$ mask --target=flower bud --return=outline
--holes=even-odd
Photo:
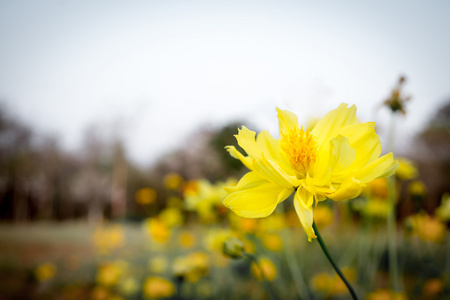
[[[244,246],[244,242],[239,239],[235,237],[229,237],[224,241],[223,248],[222,250],[225,255],[231,258],[235,259],[239,258],[243,256]]]

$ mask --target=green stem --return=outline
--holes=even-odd
[[[389,193],[390,211],[388,215],[387,221],[388,239],[389,261],[389,266],[392,288],[395,292],[399,292],[399,287],[398,276],[399,278],[398,267],[397,242],[396,226],[396,216],[395,211],[396,207],[395,202],[395,193],[394,188],[395,182],[395,178],[391,177],[392,178],[388,178],[389,188]]]
[[[392,288],[395,292],[399,292],[399,282],[398,261],[396,237],[396,208],[395,181],[395,176],[388,177],[388,198],[390,206],[390,211],[387,217],[388,243],[389,265],[390,277]],[[389,133],[388,147],[388,151],[394,152],[395,128],[396,114],[392,112],[391,123]]]
[[[340,269],[336,264],[332,258],[318,230],[314,221],[313,222],[313,227],[314,231],[317,236],[317,240],[319,243],[324,253],[333,267],[336,272],[343,281],[344,283],[347,287],[353,299],[357,300],[358,299],[356,294],[353,288],[350,283],[349,283]]]
[[[261,277],[263,281],[263,284],[267,292],[272,300],[278,300],[278,299],[272,288],[267,280],[264,275],[263,270],[259,264],[255,256],[246,252],[243,252],[243,255],[247,256],[257,267],[260,271]]]

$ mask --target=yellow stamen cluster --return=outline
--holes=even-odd
[[[310,166],[315,162],[317,155],[317,151],[318,145],[315,136],[311,135],[308,129],[304,131],[303,127],[292,129],[285,133],[282,133],[280,144],[281,149],[284,151],[291,165],[298,173],[304,177],[308,171]]]

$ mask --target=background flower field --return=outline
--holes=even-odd
[[[65,216],[63,220],[56,222],[44,217],[44,211],[57,215],[66,206],[58,207],[55,202],[44,202],[34,208],[37,212],[27,211],[28,219],[17,222],[5,222],[0,225],[0,296],[6,299],[269,299],[349,299],[349,294],[344,284],[334,272],[315,241],[309,243],[289,198],[268,218],[248,219],[239,217],[222,205],[224,186],[233,186],[245,169],[235,164],[233,158],[221,155],[224,144],[235,144],[231,138],[235,124],[216,132],[205,133],[202,154],[209,154],[216,163],[217,170],[212,175],[208,166],[189,158],[192,154],[181,150],[170,155],[145,176],[134,171],[127,176],[128,194],[122,210],[122,216],[113,216],[114,194],[107,193],[85,206],[86,214]],[[395,176],[397,249],[400,290],[394,293],[391,283],[387,219],[391,209],[388,200],[390,191],[387,178],[381,178],[369,183],[359,197],[346,201],[323,201],[314,210],[314,219],[332,255],[361,298],[366,299],[444,299],[449,296],[450,248],[450,235],[446,226],[450,217],[450,197],[445,193],[433,202],[432,194],[448,187],[421,173],[440,174],[446,167],[437,168],[429,162],[398,157],[399,167]],[[105,167],[108,151],[98,152],[97,161],[90,159],[90,178],[112,178],[123,169],[134,170],[119,156],[112,156],[111,168]],[[237,238],[243,243],[245,252],[256,258],[257,263],[246,257],[230,258],[223,243],[232,237]],[[427,139],[429,135],[440,134],[448,142],[448,132],[434,126],[447,111],[447,106],[441,109],[417,142]],[[84,182],[78,186],[85,195],[105,188]],[[189,179],[191,170],[204,173],[205,177]],[[19,165],[28,163],[32,166],[31,161],[21,160]],[[424,143],[424,151],[434,151]],[[86,174],[86,167],[80,167],[81,174]],[[80,177],[75,175],[72,182],[77,183]],[[25,198],[31,206],[33,198]]]

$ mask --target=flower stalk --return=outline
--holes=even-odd
[[[314,221],[313,222],[313,228],[317,237],[317,241],[318,241],[321,247],[321,248],[331,264],[336,272],[343,281],[344,283],[348,289],[353,299],[357,300],[358,299],[356,294],[353,288],[340,269],[334,261],[331,256],[320,234]]]
[[[395,177],[391,176],[388,180],[388,198],[390,206],[390,211],[387,217],[388,243],[389,265],[390,277],[392,289],[396,292],[400,292],[399,285],[398,258],[397,252],[396,233],[396,206],[395,183]],[[388,150],[394,152],[395,128],[396,114],[392,111],[391,117],[391,121],[389,133]]]

